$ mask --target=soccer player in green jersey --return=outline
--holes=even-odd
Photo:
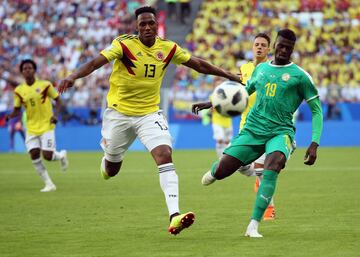
[[[224,154],[220,161],[214,162],[210,170],[202,178],[202,185],[209,185],[218,180],[223,179],[233,174],[241,166],[247,165],[266,153],[266,157],[264,165],[263,179],[258,191],[251,220],[244,236],[255,237],[263,237],[258,232],[258,226],[265,211],[274,193],[278,175],[285,166],[287,160],[294,149],[295,128],[293,122],[293,115],[303,100],[307,101],[312,113],[312,141],[305,154],[304,164],[311,165],[315,164],[322,128],[322,110],[317,90],[310,75],[290,60],[296,41],[296,35],[292,30],[284,29],[278,32],[274,47],[275,51],[275,60],[259,64],[254,71],[251,78],[245,86],[250,96],[255,91],[257,95],[255,104],[248,115],[246,123],[239,135],[233,138],[228,148],[225,149]],[[202,104],[194,104],[193,109],[194,113],[206,107]]]

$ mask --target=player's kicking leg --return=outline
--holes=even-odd
[[[205,186],[207,186],[213,183],[217,180],[220,180],[225,178],[231,175],[236,171],[237,171],[240,166],[243,166],[243,163],[236,158],[232,156],[228,155],[224,153],[224,154],[220,160],[221,161],[215,161],[208,172],[205,173],[202,178],[201,183]]]

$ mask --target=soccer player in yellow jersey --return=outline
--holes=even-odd
[[[233,131],[232,118],[223,116],[218,113],[215,108],[210,108],[212,109],[208,110],[211,116],[211,120],[213,133],[213,139],[214,139],[216,143],[215,147],[216,153],[220,159],[222,155],[224,150],[228,145],[233,136]],[[221,80],[217,80],[216,79],[215,84],[216,85],[220,84]]]
[[[223,116],[221,115],[214,108],[211,110],[212,116],[212,121],[213,137],[216,142],[216,153],[220,159],[222,155],[224,150],[228,145],[233,136],[233,133],[232,118]]]
[[[56,150],[55,137],[54,130],[61,104],[60,98],[50,81],[36,79],[35,75],[37,66],[33,60],[27,59],[21,62],[20,67],[20,71],[26,81],[16,87],[14,93],[14,110],[7,116],[6,120],[19,116],[21,113],[21,107],[24,106],[27,116],[26,127],[27,128],[25,145],[30,155],[34,166],[37,172],[44,182],[45,186],[40,192],[48,192],[56,190],[56,186],[52,181],[45,167],[42,162],[40,155],[42,153],[44,159],[48,161],[60,161],[61,168],[64,172],[68,166],[67,154],[65,150],[58,152]],[[56,104],[56,110],[53,114],[51,99],[55,100]]]
[[[101,145],[104,151],[104,156],[101,163],[100,169],[104,178],[114,177],[120,170],[125,153],[136,138],[139,138],[151,154],[158,167],[159,173],[160,185],[164,193],[166,202],[170,217],[170,224],[168,231],[175,235],[192,224],[196,215],[191,212],[180,214],[178,199],[178,179],[172,159],[172,143],[168,125],[163,113],[159,108],[160,96],[160,88],[163,77],[170,62],[178,65],[182,64],[202,73],[220,76],[231,80],[240,81],[237,75],[216,67],[201,59],[192,56],[172,41],[162,39],[157,36],[158,23],[155,8],[147,6],[135,10],[137,35],[122,35],[115,38],[110,46],[102,51],[98,56],[82,66],[68,77],[61,81],[59,88],[60,94],[74,85],[75,80],[86,76],[108,63],[114,61],[112,73],[109,80],[110,87],[107,99],[107,108],[104,113],[103,117]]]
[[[266,62],[268,60],[268,56],[270,49],[270,38],[266,33],[260,33],[255,36],[252,49],[253,55],[253,61],[242,65],[240,68],[241,78],[245,85],[247,81],[251,76],[256,66],[260,63]],[[240,172],[245,175],[250,176],[256,176],[255,192],[259,186],[264,168],[264,163],[266,155],[264,154],[251,164],[240,168]],[[244,111],[241,116],[240,129],[241,130],[245,124],[247,115],[252,107],[253,107],[256,99],[256,92],[249,96],[247,108]],[[275,217],[275,207],[273,197],[271,201],[266,210],[263,217],[264,220],[273,220]]]

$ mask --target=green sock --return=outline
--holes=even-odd
[[[276,185],[276,181],[278,176],[278,173],[274,171],[270,170],[264,170],[263,173],[263,178],[260,185],[256,198],[255,204],[252,216],[252,219],[254,219],[258,221],[261,221],[261,219],[269,203],[270,203],[274,193]]]
[[[211,173],[212,176],[215,177],[214,175],[216,171],[216,169],[219,163],[219,161],[215,161],[212,165],[210,169]]]

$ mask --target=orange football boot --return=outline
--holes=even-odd
[[[263,218],[264,221],[273,220],[275,219],[276,212],[275,211],[275,206],[273,205],[269,205],[265,211]]]

